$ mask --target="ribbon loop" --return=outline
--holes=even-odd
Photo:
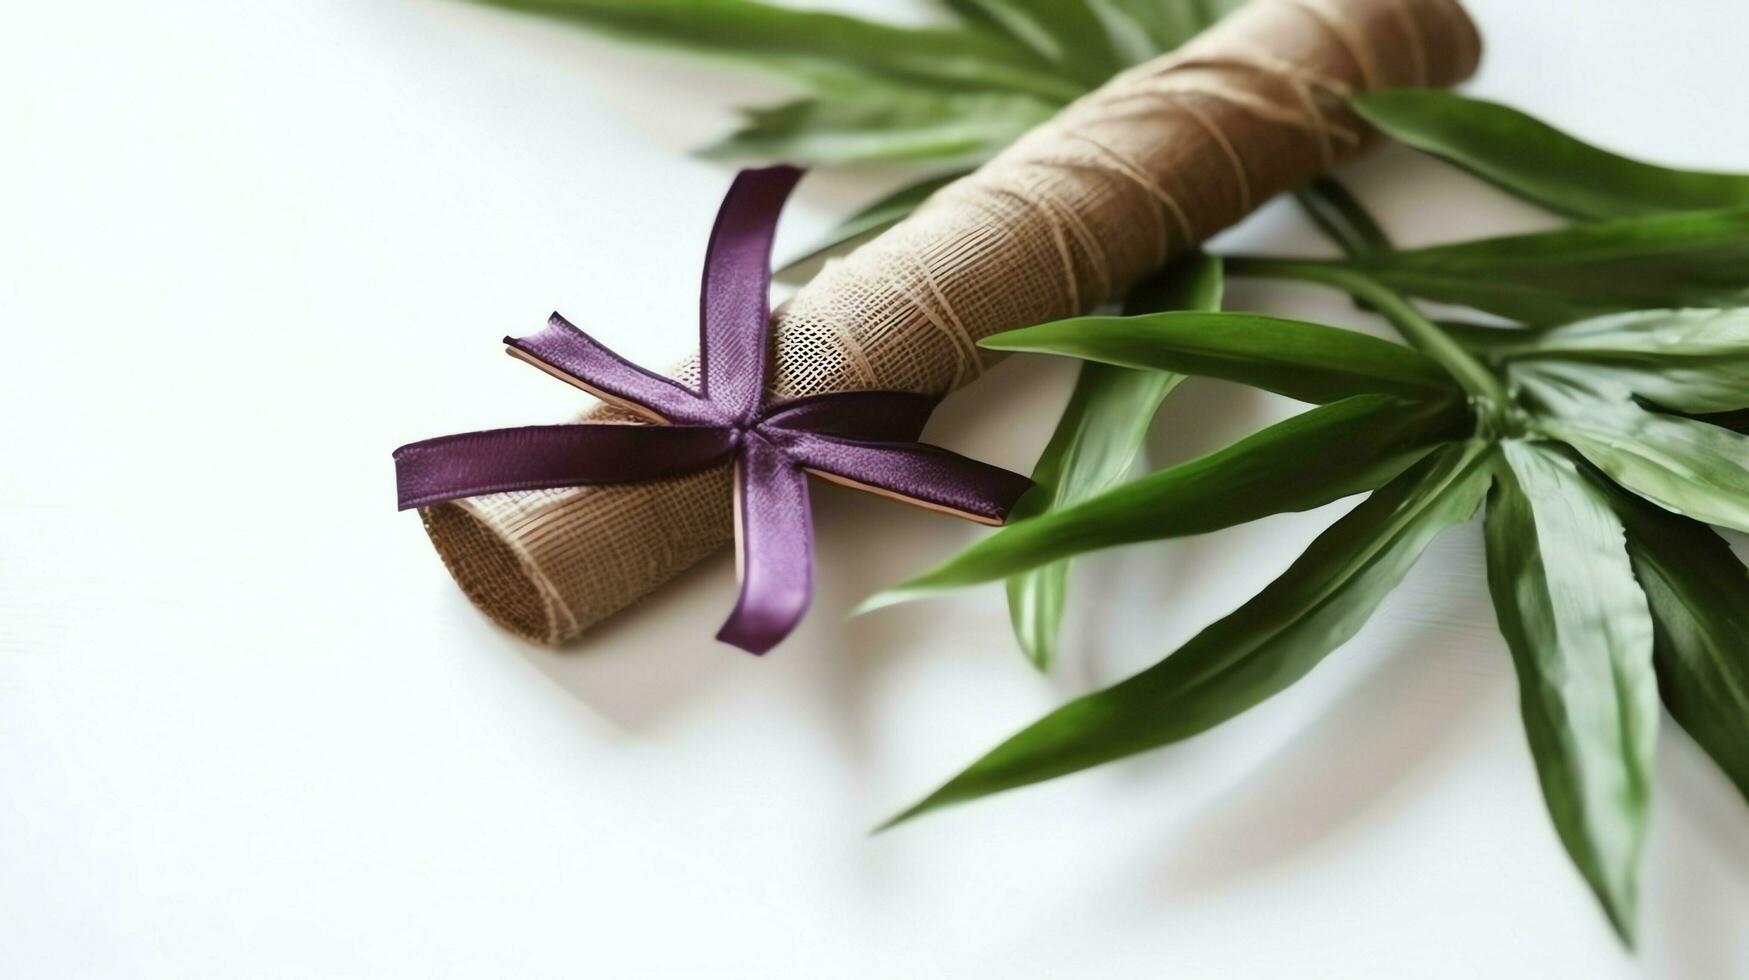
[[[764,402],[771,359],[769,339],[771,255],[779,213],[803,172],[791,166],[742,171],[732,184],[719,211],[707,251],[701,293],[701,358],[702,395],[743,423],[750,423]]]

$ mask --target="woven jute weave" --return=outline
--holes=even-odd
[[[1399,86],[1448,86],[1470,77],[1480,57],[1480,37],[1456,0],[1255,0],[1183,49],[1136,67],[1075,103],[967,178],[946,187],[906,220],[827,268],[775,314],[775,395],[789,397],[839,390],[894,388],[938,395],[970,381],[984,368],[976,341],[995,332],[1084,313],[1100,306],[1281,191],[1293,188],[1364,148],[1369,133],[1343,102],[1352,92]],[[536,642],[559,644],[640,598],[732,540],[731,487],[727,468],[654,483],[489,495],[425,508],[424,525],[449,570],[470,598],[501,625]],[[672,376],[696,384],[696,364],[686,364]],[[584,418],[613,417],[600,407]]]

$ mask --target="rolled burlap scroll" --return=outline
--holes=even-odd
[[[1183,49],[1130,70],[1071,106],[975,173],[940,191],[908,219],[829,267],[776,314],[775,394],[791,397],[836,390],[888,388],[939,394],[977,378],[983,368],[976,340],[997,332],[1089,312],[1283,190],[1291,189],[1362,149],[1368,133],[1342,100],[1350,92],[1401,86],[1446,86],[1469,77],[1480,58],[1480,37],[1456,0],[1255,0]],[[457,582],[489,616],[529,640],[558,644],[630,604],[732,539],[731,490],[727,468],[656,483],[500,494],[432,506],[422,511],[429,535]],[[674,375],[695,383],[697,367],[688,364]]]

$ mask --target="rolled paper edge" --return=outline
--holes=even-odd
[[[565,624],[572,619],[553,584],[511,536],[481,516],[470,500],[462,499],[419,508],[423,526],[446,569],[471,602],[500,627],[528,641],[550,646],[562,643],[568,634]]]
[[[691,554],[674,558],[646,590],[615,606],[580,617],[566,605],[559,590],[515,538],[515,525],[502,526],[486,518],[471,500],[464,499],[421,508],[421,517],[428,536],[446,568],[469,600],[499,626],[528,641],[552,647],[565,643],[618,612],[637,604],[655,588],[684,572],[732,541],[732,533],[692,542]],[[1453,53],[1452,77],[1432,84],[1455,85],[1475,75],[1486,47],[1478,27],[1461,0],[1438,4],[1454,17],[1453,30],[1465,39]],[[706,471],[727,474],[728,466]],[[1370,143],[1375,134],[1365,134]]]
[[[722,506],[723,521],[701,520],[690,526],[665,526],[667,533],[659,559],[617,564],[614,573],[639,583],[627,601],[581,609],[569,605],[544,568],[562,569],[579,558],[559,535],[526,533],[542,520],[539,507],[509,516],[493,512],[500,498],[517,498],[516,493],[460,499],[420,508],[423,527],[448,572],[469,600],[499,626],[521,638],[540,645],[556,646],[576,639],[579,634],[615,614],[636,605],[661,586],[713,554],[721,554],[732,539],[730,465],[721,464],[691,474],[654,481],[654,485],[679,486],[699,481],[711,488],[709,496]],[[647,483],[581,487],[571,491],[545,491],[540,494],[585,493],[613,497],[646,489]],[[626,551],[626,541],[620,540],[608,547],[608,555]],[[627,414],[603,408],[605,414],[623,420]],[[594,529],[613,538],[612,524]],[[600,553],[584,557],[600,560]]]

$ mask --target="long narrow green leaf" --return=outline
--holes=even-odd
[[[861,237],[881,231],[901,221],[937,191],[963,176],[965,172],[956,172],[922,181],[902,188],[861,209],[825,235],[802,254],[791,260],[778,270],[780,275]]]
[[[1490,354],[1513,364],[1563,364],[1598,379],[1613,382],[1662,407],[1686,413],[1701,414],[1725,412],[1749,407],[1749,308],[1723,310],[1651,310],[1601,317],[1545,330],[1493,332],[1503,335]]]
[[[1161,372],[1139,371],[1091,363],[1083,366],[1071,399],[1033,474],[1034,488],[1014,507],[1009,519],[1012,524],[1072,505],[1112,487],[1128,474],[1159,405],[1184,376]],[[1065,603],[1070,562],[1065,559],[1007,578],[1006,589],[1011,622],[1021,649],[1039,670],[1048,670],[1054,661]]]
[[[1062,73],[1085,83],[1089,88],[1096,87],[1128,63],[1115,50],[1105,25],[1085,0],[946,0],[948,6],[968,18],[994,25],[1057,66]]]
[[[1122,481],[1133,466],[1154,415],[1167,394],[1182,380],[1182,375],[1089,363],[1083,366],[1074,391],[1058,425],[1032,473],[1034,485],[1010,513],[1010,523],[1056,511],[1099,494]],[[1054,661],[1065,603],[1069,562],[1064,560],[1011,577],[1005,582],[1013,630],[1024,653],[1043,671]],[[1198,252],[1175,264],[1162,279],[1134,292],[1131,309],[1161,308],[1219,309],[1223,285],[1219,260]]]
[[[1229,13],[1243,5],[1246,0],[1086,0],[1102,19],[1113,36],[1117,47],[1131,62],[1139,62],[1160,53],[1176,49]]]
[[[1375,254],[1347,263],[1399,291],[1424,298],[1472,307],[1531,324],[1567,323],[1603,314],[1632,310],[1749,305],[1749,209],[1687,213],[1582,224],[1552,232],[1489,239],[1424,249]]]
[[[1269,427],[1226,448],[1120,486],[1074,506],[1005,527],[941,565],[864,603],[864,611],[1006,577],[1082,553],[1109,547],[1209,532],[1274,514],[1307,510],[1387,483],[1442,442],[1459,438],[1471,423],[1465,407],[1455,402],[1416,403],[1379,395],[1361,395],[1306,412]]]
[[[1361,203],[1343,184],[1333,178],[1320,177],[1294,192],[1295,200],[1313,223],[1351,258],[1360,258],[1374,253],[1392,251],[1394,246],[1387,234]]]
[[[1520,369],[1512,375],[1541,410],[1536,422],[1540,430],[1571,445],[1620,485],[1669,510],[1711,524],[1749,531],[1749,436],[1682,416],[1646,411],[1621,392],[1615,398],[1605,382],[1567,366],[1539,365],[1534,370]]]
[[[1001,30],[1093,84],[1099,84],[1116,71],[1177,48],[1244,2],[1240,0],[946,0],[949,6],[968,18]]]
[[[1061,102],[1076,98],[1088,85],[1061,75],[1051,64],[1024,47],[987,33],[960,29],[921,29],[897,27],[826,12],[798,10],[745,0],[479,0],[485,3],[558,17],[635,40],[687,49],[708,55],[741,59],[778,71],[807,73],[823,66],[837,72],[852,71],[963,90],[968,86],[1033,94]]]
[[[896,824],[937,808],[1069,774],[1193,736],[1235,716],[1289,687],[1355,634],[1434,538],[1473,516],[1488,486],[1487,451],[1476,443],[1447,446],[1385,486],[1328,529],[1282,576],[1229,616],[1213,624],[1160,663],[1112,687],[1069,703],[1005,742],[888,824]]]
[[[981,341],[981,346],[997,350],[1053,353],[1127,367],[1169,371],[1234,381],[1313,403],[1327,403],[1360,394],[1379,393],[1414,398],[1436,397],[1457,391],[1452,381],[1434,362],[1413,349],[1346,329],[1246,313],[1170,312],[1131,317],[1081,317],[1001,333]]]
[[[964,163],[985,160],[1055,113],[1053,104],[1028,95],[992,92],[960,94],[918,89],[873,85],[852,95],[805,99],[774,107],[746,111],[747,124],[703,153],[718,158],[767,157],[803,165],[836,165],[861,162],[946,160]]]
[[[1749,800],[1749,572],[1717,533],[1702,524],[1666,512],[1630,495],[1617,493],[1610,498],[1627,531],[1627,542],[1635,573],[1647,597],[1655,626],[1654,658],[1660,693],[1667,709]]]
[[[1695,420],[1729,429],[1736,432],[1749,435],[1749,408],[1730,412],[1709,413],[1698,415]]]
[[[1441,90],[1396,89],[1357,96],[1350,102],[1362,116],[1392,138],[1453,163],[1525,199],[1571,217],[1595,219],[1657,214],[1663,212],[1749,207],[1749,176],[1670,169],[1625,158],[1584,143],[1518,110]]]
[[[1489,582],[1499,621],[1518,672],[1523,720],[1548,808],[1567,851],[1602,903],[1619,934],[1631,944],[1634,928],[1638,861],[1643,847],[1656,742],[1658,691],[1652,660],[1653,628],[1646,599],[1634,577],[1620,525],[1603,490],[1552,445],[1512,440],[1503,443],[1486,519]]]
[[[1437,321],[1438,326],[1467,350],[1492,362],[1497,362],[1533,343],[1531,339],[1543,328],[1527,328],[1516,326],[1487,325],[1447,318]]]

